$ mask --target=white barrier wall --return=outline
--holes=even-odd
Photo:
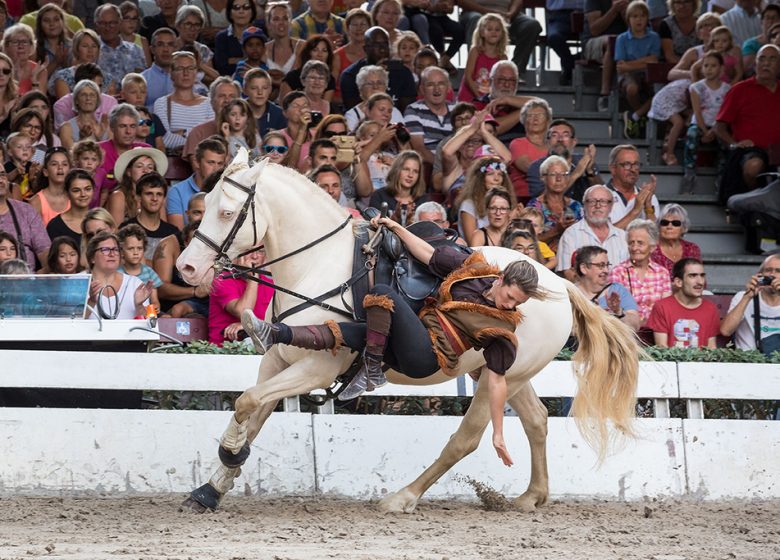
[[[206,482],[218,464],[216,448],[231,412],[131,410],[28,409],[0,408],[0,494],[24,493],[101,492],[112,494],[148,492],[186,492]],[[597,467],[595,455],[581,439],[572,419],[550,418],[547,449],[552,496],[636,500],[646,497],[751,498],[780,498],[780,422],[714,420],[642,419],[636,422],[639,435]],[[275,413],[261,432],[233,492],[279,495],[333,494],[359,498],[379,498],[408,484],[433,462],[462,419],[455,417],[414,417]],[[70,353],[0,351],[3,386],[238,391],[253,383],[258,362],[257,357],[227,356]],[[639,396],[653,398],[780,398],[780,369],[777,365],[755,366],[712,364],[642,363]],[[494,455],[488,428],[477,451],[462,461],[429,490],[427,497],[473,497],[473,491],[461,481],[468,475],[512,497],[525,490],[530,473],[528,444],[518,419],[508,418],[505,426],[507,442],[516,466],[506,469]],[[540,396],[569,396],[575,387],[568,363],[554,362],[533,380]],[[441,387],[384,387],[381,394],[472,394],[471,383],[453,381]]]

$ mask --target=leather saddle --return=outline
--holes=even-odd
[[[424,305],[427,298],[434,295],[443,279],[430,272],[429,268],[411,255],[397,236],[385,229],[378,251],[374,277],[375,284],[387,284],[399,293],[417,314]],[[472,253],[470,249],[457,244],[457,232],[444,229],[431,221],[421,221],[407,226],[407,230],[426,241],[436,248],[449,245],[466,254]]]

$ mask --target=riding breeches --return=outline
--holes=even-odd
[[[392,321],[383,360],[391,368],[413,378],[423,378],[429,376],[440,370],[428,331],[415,313],[400,295],[389,286],[384,284],[377,284],[368,293],[387,297],[393,301]],[[364,323],[339,323],[345,344],[354,351],[362,352],[366,344],[368,325]]]

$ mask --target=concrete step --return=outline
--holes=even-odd
[[[759,270],[763,257],[755,255],[725,255],[721,253],[709,254],[703,253],[702,258],[707,273],[709,289],[716,291],[713,286],[721,293],[733,293],[743,289],[749,278]]]
[[[558,118],[563,118],[569,120],[575,127],[578,138],[587,138],[608,139],[612,138],[612,130],[610,121],[606,113],[581,111],[581,112],[560,113],[555,116]]]
[[[686,235],[686,239],[695,243],[700,247],[703,254],[738,255],[744,254],[744,235],[741,227],[727,224],[719,227],[693,225]]]

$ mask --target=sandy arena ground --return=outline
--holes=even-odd
[[[164,495],[122,498],[52,498],[0,497],[0,560],[40,558],[77,560],[116,559],[147,559],[301,560],[336,558],[340,560],[465,559],[544,559],[775,560],[780,559],[780,501],[743,503],[651,502],[646,503],[554,502],[532,514],[486,511],[476,502],[424,502],[410,515],[383,515],[373,503],[308,497],[279,499],[227,496],[219,513],[201,515],[177,512],[182,496]]]

